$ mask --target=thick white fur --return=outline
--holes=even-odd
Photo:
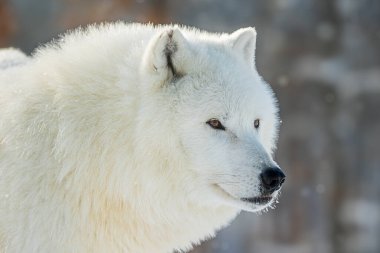
[[[261,79],[254,68],[254,55],[256,34],[253,28],[242,29],[232,34],[211,34],[190,28],[173,26],[129,25],[119,23],[91,27],[70,32],[57,41],[37,50],[32,58],[21,57],[23,64],[10,64],[0,72],[0,252],[15,253],[123,252],[134,253],[168,253],[175,249],[186,250],[199,241],[213,235],[216,230],[225,225],[242,210],[256,211],[267,207],[243,202],[238,199],[259,195],[259,173],[264,167],[274,164],[271,154],[277,135],[277,107],[270,88]],[[226,131],[215,130],[205,123],[209,118],[218,118],[226,127]],[[261,119],[260,129],[256,130],[252,124],[257,117]],[[168,56],[175,70],[174,74],[168,66]],[[0,62],[12,60],[11,53]]]
[[[6,49],[1,49],[0,52],[0,70],[12,67],[26,63],[28,60],[28,58],[24,53],[17,49],[13,48],[8,48]]]

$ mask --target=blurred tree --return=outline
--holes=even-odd
[[[12,38],[11,36],[15,34],[16,28],[16,22],[14,18],[14,16],[11,9],[7,3],[6,1],[0,1],[0,47],[4,47],[9,44]]]

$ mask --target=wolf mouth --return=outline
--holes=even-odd
[[[273,196],[269,195],[264,195],[255,197],[247,198],[237,198],[233,196],[230,194],[220,186],[217,184],[214,185],[214,186],[221,191],[230,198],[234,199],[235,200],[239,200],[245,202],[247,202],[258,205],[264,205],[270,202],[273,198]]]
[[[248,202],[258,205],[263,205],[269,203],[272,199],[274,197],[267,195],[263,195],[265,196],[260,196],[249,198],[242,198],[239,200],[245,201],[243,202]]]

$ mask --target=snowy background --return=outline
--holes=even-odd
[[[224,1],[220,0],[135,0],[34,0],[0,0],[0,47],[13,45],[29,52],[41,43],[48,41],[64,30],[93,22],[119,20],[160,23],[180,23],[218,32],[230,32],[243,26],[255,26],[258,32],[257,61],[259,71],[272,86],[278,96],[283,120],[276,159],[288,175],[277,209],[261,215],[244,213],[230,226],[219,233],[217,237],[194,249],[192,253],[366,253],[380,253],[380,0],[253,0]]]

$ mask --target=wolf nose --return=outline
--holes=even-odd
[[[274,168],[266,168],[260,175],[261,182],[263,191],[263,194],[270,194],[279,189],[284,182],[285,180],[285,175],[281,170],[281,169],[277,167],[272,167]]]

